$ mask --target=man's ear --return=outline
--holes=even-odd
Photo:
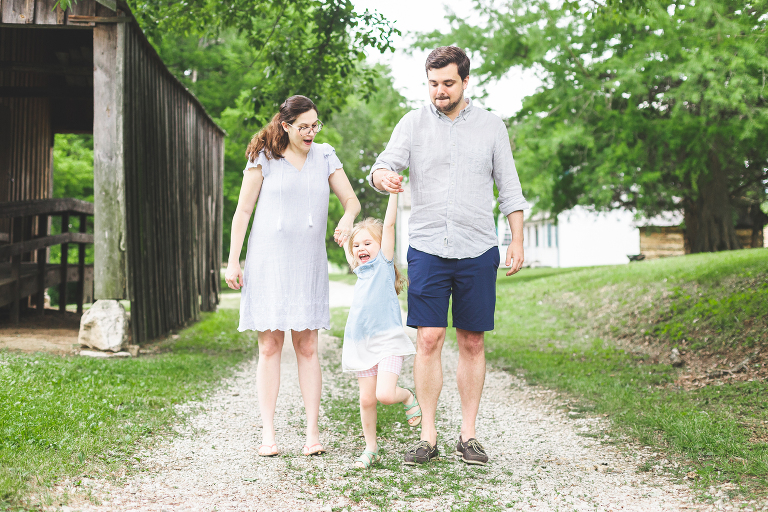
[[[470,75],[468,75],[464,78],[463,83],[463,89],[465,90],[467,89]]]

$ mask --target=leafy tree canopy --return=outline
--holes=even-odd
[[[225,3],[218,0],[159,1],[131,0],[131,6],[150,41],[158,47],[166,47],[165,40],[175,41],[182,35],[196,36],[202,45],[217,44],[226,32],[234,32],[250,50],[242,59],[229,64],[231,72],[250,76],[250,99],[257,124],[265,124],[283,100],[291,95],[299,93],[311,98],[322,110],[335,111],[341,108],[351,93],[366,97],[373,92],[375,75],[370,69],[359,65],[364,60],[367,49],[383,52],[394,49],[391,45],[391,37],[400,32],[378,13],[356,11],[350,0],[231,0]]]
[[[557,213],[579,204],[602,209],[627,208],[649,217],[660,212],[678,210],[684,213],[687,244],[693,252],[739,248],[735,233],[736,223],[759,230],[767,220],[759,205],[765,202],[768,182],[768,107],[765,85],[768,68],[768,0],[691,0],[675,2],[652,0],[613,1],[606,5],[590,2],[508,1],[502,3],[478,0],[474,3],[482,21],[476,24],[450,16],[451,31],[422,35],[421,45],[454,44],[468,48],[480,65],[472,72],[482,84],[498,79],[515,66],[535,68],[544,85],[524,102],[522,111],[509,122],[524,187],[540,208]]]

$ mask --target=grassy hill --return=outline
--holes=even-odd
[[[610,434],[630,436],[665,450],[657,465],[693,482],[703,490],[718,482],[732,493],[764,495],[768,489],[768,282],[768,250],[756,249],[724,253],[695,255],[616,266],[569,269],[525,269],[511,279],[499,272],[496,329],[485,338],[489,360],[525,377],[529,382],[565,391],[572,413],[602,414],[611,418],[617,429]],[[672,367],[669,354],[676,347],[684,362],[681,368]],[[646,465],[639,470],[660,470],[656,465]]]

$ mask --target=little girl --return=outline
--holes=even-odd
[[[368,218],[355,225],[345,251],[350,266],[358,278],[344,334],[342,361],[342,371],[356,371],[360,388],[360,405],[362,425],[366,444],[365,452],[356,460],[357,467],[367,468],[380,459],[376,438],[377,401],[388,405],[402,402],[408,423],[415,428],[421,421],[421,409],[413,391],[409,389],[398,387],[397,382],[405,356],[415,354],[413,343],[403,330],[400,306],[397,296],[404,286],[404,280],[394,263],[395,223],[397,212],[397,194],[390,194],[383,225],[378,219]]]

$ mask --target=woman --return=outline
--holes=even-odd
[[[286,99],[268,126],[254,136],[245,152],[248,159],[236,212],[233,217],[229,260],[225,278],[229,288],[242,289],[239,330],[257,330],[259,346],[257,385],[262,423],[262,444],[259,449],[259,456],[274,456],[279,453],[274,433],[274,415],[279,387],[281,353],[286,330],[290,330],[298,364],[299,381],[307,418],[306,443],[303,448],[304,456],[325,453],[319,438],[318,421],[322,379],[318,355],[318,328],[330,329],[328,272],[325,239],[330,187],[340,200],[345,212],[338,225],[334,239],[341,247],[347,239],[361,207],[333,149],[329,144],[317,144],[313,140],[322,127],[316,106],[309,98],[297,95]],[[244,276],[239,263],[243,239],[255,204],[255,214],[248,245]]]

